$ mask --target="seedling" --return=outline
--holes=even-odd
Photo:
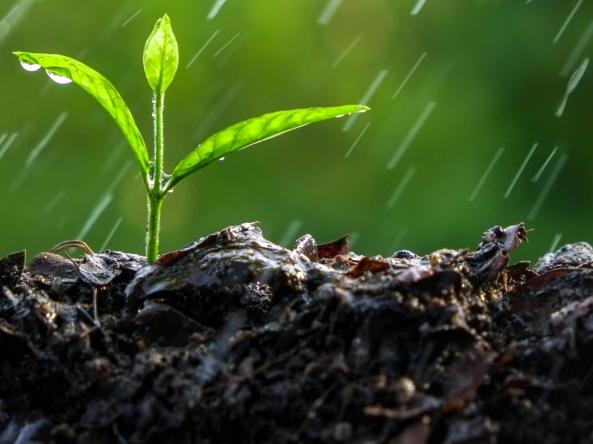
[[[179,62],[178,46],[168,16],[164,15],[156,24],[146,42],[143,55],[143,62],[145,74],[153,93],[154,152],[151,160],[146,144],[126,103],[111,82],[101,74],[75,59],[61,55],[23,52],[14,52],[25,70],[36,71],[43,68],[52,80],[60,84],[75,83],[96,99],[108,113],[119,127],[130,146],[138,164],[147,192],[146,254],[148,262],[152,263],[158,258],[161,211],[163,200],[176,184],[189,175],[215,161],[252,145],[308,124],[369,110],[366,106],[358,105],[296,109],[274,112],[239,122],[208,137],[176,165],[171,175],[164,172],[164,141],[163,124],[165,93],[173,81]]]

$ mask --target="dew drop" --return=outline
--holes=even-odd
[[[221,162],[225,160],[225,157],[221,157],[220,159],[219,157],[219,161],[221,161]]]
[[[46,70],[47,75],[56,83],[61,84],[68,84],[72,82],[72,80],[66,77],[59,75],[48,70]]]
[[[38,64],[34,64],[26,62],[22,60],[20,60],[20,63],[24,70],[25,69],[26,71],[33,72],[38,70],[42,67]]]

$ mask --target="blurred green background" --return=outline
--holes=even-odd
[[[76,57],[108,76],[127,101],[148,144],[151,140],[150,91],[143,74],[141,57],[144,42],[159,15],[170,14],[180,47],[181,63],[166,102],[166,162],[168,169],[207,135],[236,121],[280,109],[365,102],[374,109],[351,122],[338,120],[310,126],[227,158],[185,180],[165,202],[161,249],[171,250],[228,225],[259,219],[268,238],[288,244],[305,232],[324,242],[352,232],[356,252],[387,255],[402,247],[424,254],[437,248],[475,247],[485,228],[524,221],[533,229],[530,243],[512,258],[538,258],[556,242],[591,241],[590,222],[593,218],[591,163],[593,74],[587,70],[569,98],[563,117],[554,116],[572,73],[590,57],[593,46],[593,6],[591,2],[546,0],[425,0],[230,0],[224,1],[2,0],[0,7],[0,137],[4,139],[0,146],[0,255],[26,247],[30,255],[81,235],[96,250],[109,239],[108,248],[139,252],[144,249],[145,196],[129,149],[103,109],[75,85],[54,85],[43,73],[25,73],[10,51],[56,52]],[[539,143],[506,199],[507,191],[534,143]],[[535,183],[531,181],[551,154],[555,153]],[[399,151],[402,155],[392,169],[386,168]]]

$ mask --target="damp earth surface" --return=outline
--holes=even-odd
[[[320,245],[311,235],[302,236],[290,250],[266,240],[256,222],[229,227],[161,257],[155,264],[147,265],[143,256],[113,251],[86,255],[79,260],[45,252],[27,261],[22,251],[0,259],[0,443],[228,443],[475,443],[581,443],[593,441],[593,249],[586,243],[569,244],[531,264],[524,262],[512,264],[508,255],[527,238],[523,224],[486,230],[475,250],[440,250],[424,257],[403,249],[388,257],[366,257],[351,252],[346,238]]]

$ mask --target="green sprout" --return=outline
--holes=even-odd
[[[217,160],[255,144],[308,124],[369,110],[363,105],[349,105],[333,107],[315,107],[274,112],[239,122],[208,137],[176,165],[171,175],[164,173],[164,142],[163,121],[165,94],[176,73],[179,61],[178,47],[168,15],[164,15],[156,24],[146,42],[143,55],[143,63],[146,77],[153,93],[154,152],[151,160],[144,140],[126,103],[111,82],[102,75],[79,61],[62,55],[21,52],[14,52],[26,71],[36,71],[43,68],[53,81],[62,84],[74,82],[97,100],[117,124],[130,146],[138,164],[147,192],[146,258],[150,264],[158,259],[161,211],[164,198],[183,178]]]

